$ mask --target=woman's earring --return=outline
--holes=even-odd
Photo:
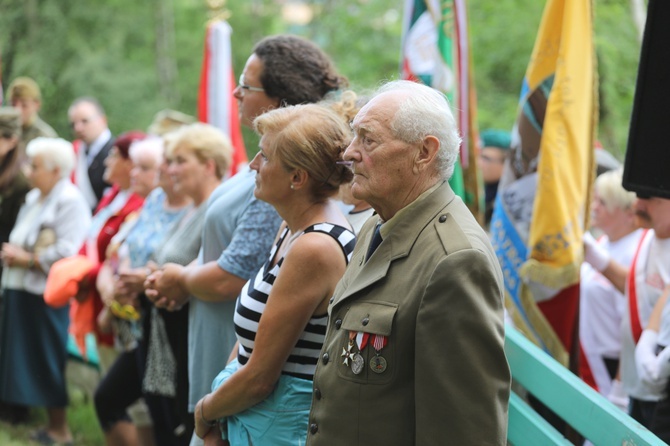
[[[292,190],[295,190],[295,188],[294,184],[291,184],[290,187]]]

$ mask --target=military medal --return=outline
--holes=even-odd
[[[355,375],[359,375],[363,371],[365,364],[365,360],[360,353],[366,346],[369,338],[369,333],[357,332],[349,332],[350,342],[355,339],[356,345],[358,347],[358,351],[352,355],[352,362],[351,367],[352,371]]]
[[[385,358],[381,354],[381,350],[386,346],[387,342],[387,337],[380,335],[373,335],[371,343],[374,349],[376,354],[370,361],[369,365],[372,371],[376,373],[380,374],[386,371],[387,367],[387,362]]]
[[[384,372],[385,371],[387,367],[387,363],[386,359],[382,356],[378,354],[376,354],[370,361],[370,367],[373,372],[380,374]]]
[[[350,340],[347,347],[342,349],[343,350],[341,355],[344,359],[343,360],[343,364],[347,366],[349,366],[349,361],[352,360],[353,362],[352,354],[351,350],[353,346],[353,342]]]
[[[351,366],[352,372],[356,375],[360,374],[363,371],[364,367],[365,361],[361,354],[357,353],[355,353],[352,358],[352,362]]]
[[[360,348],[358,337],[361,334],[354,331],[349,331],[349,340],[348,344],[346,348],[343,347],[342,355],[341,355],[344,359],[343,364],[351,367],[353,373],[357,375],[361,373],[364,367],[365,361],[360,353],[360,349],[358,352],[352,350],[355,344]]]

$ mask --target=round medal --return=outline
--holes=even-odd
[[[380,355],[375,355],[370,361],[370,367],[372,371],[379,374],[384,372],[387,368],[387,362],[384,357]]]
[[[365,362],[363,358],[358,352],[353,355],[351,367],[352,371],[355,375],[357,375],[361,373],[364,367]]]

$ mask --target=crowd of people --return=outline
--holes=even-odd
[[[259,149],[248,168],[227,179],[233,149],[227,135],[180,112],[160,113],[148,131],[131,130],[114,137],[101,104],[94,97],[75,98],[67,112],[76,141],[64,141],[39,117],[40,89],[30,78],[18,77],[7,90],[11,107],[0,107],[0,184],[2,295],[0,310],[0,417],[16,424],[28,420],[31,406],[47,408],[47,426],[30,434],[39,444],[74,444],[67,420],[66,359],[74,354],[101,371],[94,395],[95,410],[107,445],[440,444],[505,444],[511,376],[504,352],[503,275],[486,232],[448,185],[461,143],[450,105],[440,92],[410,81],[388,82],[366,98],[357,96],[321,48],[302,38],[282,34],[260,40],[249,57],[234,91],[242,123],[260,135]],[[601,238],[586,236],[581,302],[584,379],[659,435],[669,432],[670,405],[667,401],[670,347],[670,315],[665,307],[669,286],[670,199],[634,196],[621,187],[621,170],[612,170],[597,178],[592,207],[593,223]],[[481,167],[485,174],[489,216],[510,144],[509,132],[482,131]]]

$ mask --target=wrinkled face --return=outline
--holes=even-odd
[[[606,203],[596,190],[594,190],[593,198],[591,204],[591,209],[592,225],[597,228],[601,229],[605,234],[610,235],[610,230],[619,226],[623,220],[629,218],[626,214],[630,215],[630,210],[625,210],[618,207],[613,207],[610,211],[608,208]]]
[[[103,179],[110,184],[116,184],[124,188],[130,185],[130,172],[132,168],[132,161],[128,159],[123,158],[120,153],[118,147],[114,146],[110,151],[104,162],[105,166],[105,170],[103,175]]]
[[[478,163],[482,173],[482,178],[485,184],[492,184],[497,182],[501,179],[505,158],[505,151],[495,147],[483,147],[478,159]]]
[[[69,116],[70,124],[76,137],[82,140],[87,144],[90,144],[97,139],[100,135],[107,127],[107,122],[105,117],[101,115],[93,104],[86,102],[82,102],[69,109]]]
[[[633,207],[636,214],[644,224],[654,229],[656,236],[661,239],[670,238],[670,199],[666,199],[657,197],[649,198],[638,198],[635,202]]]
[[[31,124],[40,109],[41,105],[40,101],[36,99],[29,99],[25,98],[23,99],[16,99],[12,100],[12,106],[20,111],[21,115],[22,125]]]
[[[133,165],[130,173],[131,185],[133,192],[143,197],[148,196],[151,191],[158,185],[158,181],[160,165],[153,155],[145,153],[140,153],[133,161]]]
[[[44,160],[42,155],[38,155],[30,159],[30,168],[28,177],[33,187],[39,189],[43,196],[44,195],[48,194],[56,183],[59,181],[60,177],[58,169],[48,169],[45,165]]]
[[[256,89],[263,88],[260,79],[263,69],[263,62],[253,53],[247,61],[240,79],[243,83],[236,87],[233,94],[238,101],[238,108],[241,124],[250,128],[253,126],[253,120],[258,116],[272,109],[279,107],[279,100],[268,97],[264,91],[258,91],[251,89],[245,89],[241,85],[252,87]]]
[[[354,138],[342,157],[351,162],[354,175],[351,185],[351,192],[354,198],[366,201],[378,211],[387,203],[403,202],[409,192],[408,188],[413,184],[412,175],[414,150],[413,145],[397,139],[393,134],[390,126],[394,115],[398,108],[398,102],[387,93],[376,97],[363,107],[356,116],[352,124]]]
[[[291,193],[291,175],[282,164],[274,149],[274,135],[270,133],[266,133],[262,137],[259,144],[259,151],[250,164],[250,168],[256,171],[256,186],[254,192],[255,197],[271,204],[274,204],[282,201],[286,195]]]
[[[171,157],[171,161],[168,168],[168,174],[171,176],[175,190],[176,190],[190,197],[197,196],[201,189],[201,185],[206,177],[206,164],[199,160],[191,149],[183,145],[175,147],[172,152]]]

